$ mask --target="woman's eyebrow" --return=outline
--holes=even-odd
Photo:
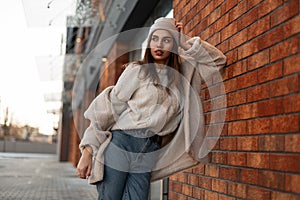
[[[168,38],[168,39],[173,37],[169,36],[164,36],[161,38]],[[157,35],[152,35],[152,37],[160,37]]]

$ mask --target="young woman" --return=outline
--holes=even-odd
[[[176,23],[175,19],[169,18],[160,18],[151,26],[148,37],[148,45],[143,60],[128,64],[115,86],[109,87],[96,97],[85,113],[85,117],[92,122],[86,130],[80,144],[82,155],[77,167],[77,173],[80,178],[89,178],[89,183],[97,185],[98,199],[113,200],[121,199],[146,200],[148,196],[150,181],[161,179],[175,173],[196,165],[201,161],[205,160],[205,153],[201,152],[203,148],[204,128],[204,119],[199,92],[202,79],[225,66],[226,58],[218,49],[197,37],[186,40],[185,36],[181,34],[183,28],[181,23]]]

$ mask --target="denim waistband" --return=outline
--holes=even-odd
[[[156,136],[161,137],[159,136],[152,131],[148,129],[131,129],[125,130],[118,129],[114,130],[111,130],[112,133],[117,132],[123,134],[129,135],[137,138],[149,138],[154,136],[156,137],[158,137]]]
[[[123,130],[117,129],[115,130],[111,130],[111,132],[113,135],[116,134],[120,134],[125,135],[131,137],[143,139],[148,138],[153,142],[154,142],[159,146],[161,146],[162,142],[162,137],[154,133],[154,132],[147,129],[137,129]]]

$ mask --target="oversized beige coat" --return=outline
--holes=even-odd
[[[159,151],[158,160],[155,167],[152,172],[152,181],[162,179],[196,165],[200,162],[207,162],[210,148],[205,139],[204,116],[200,94],[201,86],[201,82],[210,78],[212,74],[217,73],[226,64],[226,58],[222,52],[210,44],[202,40],[198,37],[194,37],[187,41],[192,47],[186,51],[182,50],[180,52],[183,62],[180,69],[185,80],[183,84],[183,91],[184,100],[183,117],[176,131],[170,135],[164,136],[163,141],[166,145]],[[112,136],[108,129],[115,123],[113,113],[111,109],[111,103],[109,97],[110,92],[114,86],[110,86],[96,97],[84,114],[85,118],[90,120],[90,125],[86,130],[79,146],[81,150],[84,146],[88,145],[92,147],[93,151],[93,163],[91,176],[89,178],[89,183],[94,184],[103,179],[104,163],[104,159],[103,152],[110,141]]]

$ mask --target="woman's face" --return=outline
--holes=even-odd
[[[155,31],[154,31],[150,39],[150,43],[151,55],[153,56],[155,64],[156,63],[161,64],[165,64],[174,46],[174,41],[172,36],[168,31],[164,30],[157,30]]]

